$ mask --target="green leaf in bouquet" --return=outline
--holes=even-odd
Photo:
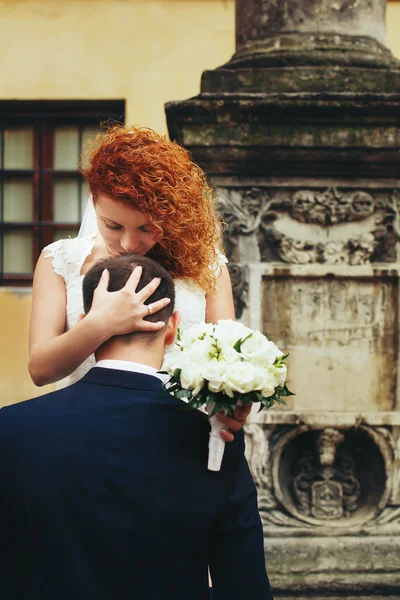
[[[275,367],[276,365],[283,364],[286,359],[288,358],[289,354],[290,353],[286,353],[281,356],[277,357],[274,362]]]
[[[173,376],[176,381],[180,382],[180,378],[182,369],[176,368],[173,374]]]
[[[274,401],[271,396],[270,398],[263,398],[263,399],[260,403],[260,407],[258,411],[259,412],[265,408],[268,409],[272,407],[274,403]]]
[[[276,389],[276,394],[279,396],[291,396],[295,395],[295,394],[291,392],[288,388],[286,384],[282,385],[284,386],[278,386]]]
[[[224,413],[224,417],[229,416],[233,418],[234,418],[234,413],[236,406],[236,404],[228,404],[230,405],[221,402],[221,407]]]
[[[230,410],[232,415],[234,415],[234,412],[236,408],[237,404],[238,403],[233,403],[229,404],[229,410]]]
[[[191,410],[199,408],[199,406],[201,406],[201,404],[199,404],[197,400],[194,399],[187,402],[183,402],[181,407],[179,407],[181,410],[186,411],[191,411]]]
[[[222,411],[224,412],[225,416],[228,414],[232,407],[230,406],[229,401],[230,399],[225,398],[224,395],[219,393],[220,394],[213,394],[214,398],[215,399],[210,401],[215,403],[212,412],[209,416],[214,416],[217,412]],[[207,402],[207,405],[211,403]],[[234,405],[232,405],[233,407],[234,409]]]
[[[175,392],[181,389],[179,384],[176,382],[167,387],[168,392],[175,394]]]
[[[203,401],[196,396],[189,401],[186,406],[189,408],[193,409],[197,409],[201,407],[204,403]]]
[[[213,403],[211,402],[216,402],[218,399],[218,395],[215,393],[208,391],[207,391],[205,400],[206,404]]]
[[[246,338],[241,338],[237,341],[233,347],[234,349],[235,350],[240,353],[242,344],[253,335],[253,332],[252,332],[245,337]]]
[[[241,398],[243,402],[247,402],[256,403],[261,401],[263,397],[259,392],[255,391],[252,391],[242,395]]]
[[[283,393],[282,391],[281,395],[286,396],[294,396],[295,394],[288,389],[286,384],[284,384],[283,389]]]
[[[213,416],[217,414],[223,408],[222,404],[218,401],[216,401],[212,411],[210,415],[208,416]]]
[[[276,400],[277,403],[287,406],[287,405],[286,401],[279,397],[277,397]]]
[[[181,399],[191,399],[192,397],[192,391],[190,390],[185,389],[181,389],[175,393],[174,394],[176,398]]]

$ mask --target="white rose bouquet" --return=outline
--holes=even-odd
[[[283,397],[292,395],[285,383],[287,371],[285,363],[287,356],[263,334],[231,320],[220,320],[217,324],[201,323],[188,328],[178,339],[173,349],[167,353],[164,363],[164,373],[169,375],[168,391],[178,398],[186,401],[189,408],[197,409],[204,407],[208,413],[211,425],[208,469],[215,471],[220,470],[225,444],[220,433],[224,426],[215,416],[221,408],[225,414],[232,414],[238,402],[260,403],[260,408],[270,408],[275,402],[285,404]]]

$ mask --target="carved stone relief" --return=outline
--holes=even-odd
[[[317,440],[318,455],[307,451],[297,460],[297,467],[299,472],[294,479],[293,486],[298,510],[306,516],[312,516],[318,519],[337,519],[350,516],[357,510],[360,493],[360,484],[355,475],[355,463],[349,451],[336,448],[344,442],[344,435],[335,429],[329,428],[319,433]]]
[[[248,267],[235,263],[229,263],[228,267],[230,275],[233,294],[235,307],[235,313],[236,319],[240,319],[243,313],[243,310],[248,307],[248,298],[249,282]]]
[[[390,495],[392,488],[392,474],[393,454],[391,447],[393,440],[391,432],[386,428],[373,428],[365,426],[343,429],[333,427],[317,430],[304,426],[264,426],[251,422],[245,428],[248,461],[259,492],[259,509],[264,526],[287,527],[314,531],[319,528],[333,528],[345,532],[356,527],[378,528],[390,522],[400,522],[400,503],[390,506]]]
[[[246,260],[238,251],[238,240],[240,236],[256,236],[262,262],[279,261],[295,264],[317,263],[359,265],[375,262],[391,262],[396,260],[396,246],[400,232],[399,223],[400,195],[397,190],[340,190],[336,188],[320,189],[302,189],[254,187],[218,188],[220,212],[228,227],[225,236],[225,241],[229,259],[238,262]]]

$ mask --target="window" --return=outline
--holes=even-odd
[[[31,284],[34,266],[43,247],[58,239],[76,235],[86,204],[89,192],[78,170],[83,148],[88,139],[93,138],[103,123],[110,120],[124,122],[124,101],[0,101],[0,285]]]

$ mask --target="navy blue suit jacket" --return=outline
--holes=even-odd
[[[245,459],[243,433],[236,434],[235,442],[227,443],[221,471],[216,474],[207,470],[209,426],[206,416],[198,411],[184,411],[181,403],[165,392],[159,379],[148,375],[94,367],[81,381],[65,389],[0,410],[0,541],[2,548],[0,567],[0,597],[5,600],[206,600],[208,596],[207,564],[211,570],[215,600],[272,600],[265,568],[262,529],[257,509],[256,490]]]

